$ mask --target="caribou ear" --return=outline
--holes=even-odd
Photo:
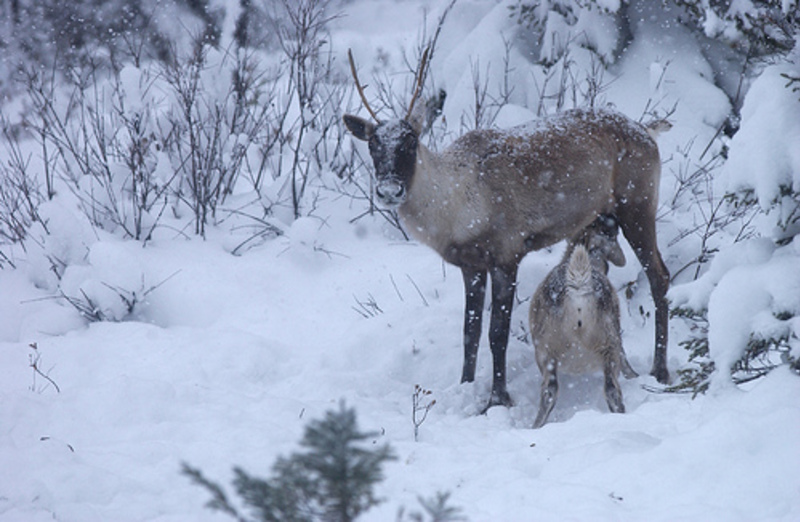
[[[357,139],[364,141],[368,141],[371,136],[373,135],[376,128],[374,124],[362,118],[347,114],[343,116],[343,120],[346,127]]]
[[[410,114],[408,118],[408,122],[417,136],[421,135],[425,129],[426,125],[426,116],[424,107],[418,105],[414,110],[412,114]]]

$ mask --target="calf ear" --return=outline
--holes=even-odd
[[[359,117],[347,114],[343,116],[343,120],[346,127],[357,139],[367,141],[374,133],[375,129],[375,125],[368,121]]]
[[[626,259],[624,253],[621,248],[621,247],[616,239],[611,246],[607,256],[609,261],[616,266],[621,267],[626,265]]]

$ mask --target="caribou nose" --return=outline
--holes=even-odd
[[[376,194],[384,203],[391,204],[397,204],[402,202],[405,197],[405,188],[402,184],[395,181],[387,181],[377,185],[376,190]]]

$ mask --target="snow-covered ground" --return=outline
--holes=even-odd
[[[367,513],[363,520],[395,520],[399,508],[417,509],[417,498],[449,490],[452,502],[471,521],[586,520],[713,521],[800,520],[800,379],[784,367],[742,388],[720,382],[705,395],[659,394],[644,389],[658,384],[648,375],[653,353],[652,303],[632,252],[625,244],[628,266],[611,269],[610,278],[620,292],[625,349],[640,378],[621,381],[627,414],[608,414],[600,375],[563,380],[557,406],[543,429],[531,430],[538,403],[540,378],[527,335],[527,306],[537,285],[560,258],[561,246],[529,255],[523,262],[509,348],[509,388],[516,405],[477,414],[489,397],[491,360],[484,334],[475,384],[460,384],[463,289],[460,273],[424,246],[406,241],[380,218],[351,221],[362,209],[333,193],[324,195],[314,215],[287,224],[287,233],[234,257],[229,251],[243,239],[224,225],[210,231],[206,241],[165,232],[146,245],[87,228],[70,208],[54,200],[41,209],[53,224],[51,249],[74,262],[64,275],[60,288],[68,295],[109,292],[103,302],[120,304],[111,288],[151,290],[129,321],[85,324],[73,307],[53,297],[43,260],[17,254],[17,268],[0,271],[0,521],[184,521],[228,519],[203,507],[208,495],[179,472],[185,461],[227,487],[235,464],[258,476],[268,476],[275,457],[295,451],[306,422],[345,402],[356,409],[361,429],[377,432],[376,443],[389,443],[399,458],[384,467],[386,478],[376,489],[385,502]],[[726,98],[709,81],[711,72],[694,45],[680,40],[681,30],[642,23],[639,38],[617,66],[605,98],[636,119],[650,98],[660,97],[665,108],[678,101],[673,130],[659,141],[665,161],[660,243],[672,271],[690,256],[691,241],[671,243],[688,212],[671,214],[665,203],[675,192],[678,151],[694,140],[701,148],[710,141],[728,110]],[[779,248],[765,239],[734,250],[702,279],[676,291],[676,299],[713,304],[712,343],[739,342],[746,309],[757,315],[776,301],[800,315],[800,248],[795,241]],[[505,50],[500,33],[515,28],[504,3],[465,1],[454,10],[442,34],[432,73],[449,90],[451,131],[469,102],[470,58],[498,64]],[[399,61],[399,48],[415,46],[426,10],[429,27],[447,2],[398,1],[345,3],[346,15],[334,22],[333,45],[342,54],[351,46],[364,70],[380,46]],[[430,391],[436,402],[414,440],[412,397],[416,385]],[[524,57],[511,54],[518,85],[513,102],[521,107],[530,104],[536,80],[523,74]],[[681,320],[672,320],[669,365],[673,374],[688,358],[678,342],[688,334]],[[798,122],[782,117],[783,136],[790,144]],[[752,142],[767,128],[750,113]],[[509,123],[525,111],[498,114],[498,124]],[[622,287],[638,279],[637,291],[627,298]],[[786,161],[798,178],[795,148]],[[719,348],[722,361],[731,361],[731,349]],[[769,274],[749,267],[769,262]],[[747,281],[740,296],[734,276]]]

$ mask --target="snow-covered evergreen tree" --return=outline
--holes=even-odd
[[[696,325],[702,324],[700,335],[690,342],[701,365],[700,380],[696,371],[686,373],[693,390],[704,389],[711,374],[707,369],[717,367],[718,382],[745,382],[762,376],[778,366],[785,365],[798,369],[800,358],[800,268],[800,152],[796,145],[800,140],[800,99],[787,80],[800,72],[800,53],[796,53],[767,67],[754,81],[744,100],[740,129],[730,142],[728,158],[716,181],[718,192],[724,194],[731,207],[752,207],[754,238],[723,247],[701,279],[672,291],[673,304],[685,315],[692,316]]]

